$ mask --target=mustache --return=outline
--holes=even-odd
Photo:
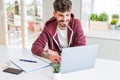
[[[66,22],[71,20],[65,20],[67,21],[61,20],[58,21],[61,22]]]

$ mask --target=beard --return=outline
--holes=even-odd
[[[64,28],[68,25],[65,24],[61,25],[63,24],[58,24],[63,28]]]
[[[65,28],[65,27],[69,25],[64,23],[64,22],[68,22],[68,24],[70,20],[65,20],[67,21],[61,20],[58,21],[58,22],[61,27]],[[63,24],[62,25],[62,23],[63,23]]]

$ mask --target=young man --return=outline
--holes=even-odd
[[[45,57],[52,61],[52,62],[59,63],[61,59],[61,56],[60,56],[62,49],[63,48],[67,47],[82,46],[86,44],[86,42],[84,34],[79,20],[74,18],[74,16],[71,12],[71,10],[72,4],[70,0],[55,0],[53,4],[54,10],[53,14],[55,15],[47,21],[42,32],[39,36],[35,41],[32,46],[32,47],[31,51],[32,49],[33,54],[40,56]],[[48,44],[48,49],[46,50],[44,50],[44,48],[46,45],[47,42]]]

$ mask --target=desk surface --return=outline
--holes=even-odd
[[[60,80],[73,80],[77,78],[80,80],[120,80],[120,76],[119,78],[120,72],[120,62],[118,61],[109,60],[101,59],[97,59],[96,61],[95,68],[86,70],[83,70],[75,72],[63,74],[61,76],[62,79]],[[35,71],[27,73],[24,72],[18,75],[11,74],[7,73],[4,73],[1,68],[1,66],[3,66],[9,59],[13,59],[13,58],[21,56],[26,54],[31,53],[31,51],[26,49],[19,48],[9,47],[4,46],[0,46],[0,57],[1,55],[0,62],[0,80],[52,80],[52,72],[50,67],[49,67]]]

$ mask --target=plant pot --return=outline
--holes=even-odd
[[[89,24],[89,28],[92,30],[108,30],[109,28],[108,22],[95,21],[90,21]]]
[[[34,31],[36,32],[40,32],[41,30],[41,25],[39,24],[35,24],[34,27]]]
[[[111,25],[111,30],[115,30],[116,29],[116,25]]]
[[[28,23],[29,27],[28,27],[30,31],[34,31],[34,21],[29,21]]]
[[[53,80],[61,80],[61,73],[53,73]]]

